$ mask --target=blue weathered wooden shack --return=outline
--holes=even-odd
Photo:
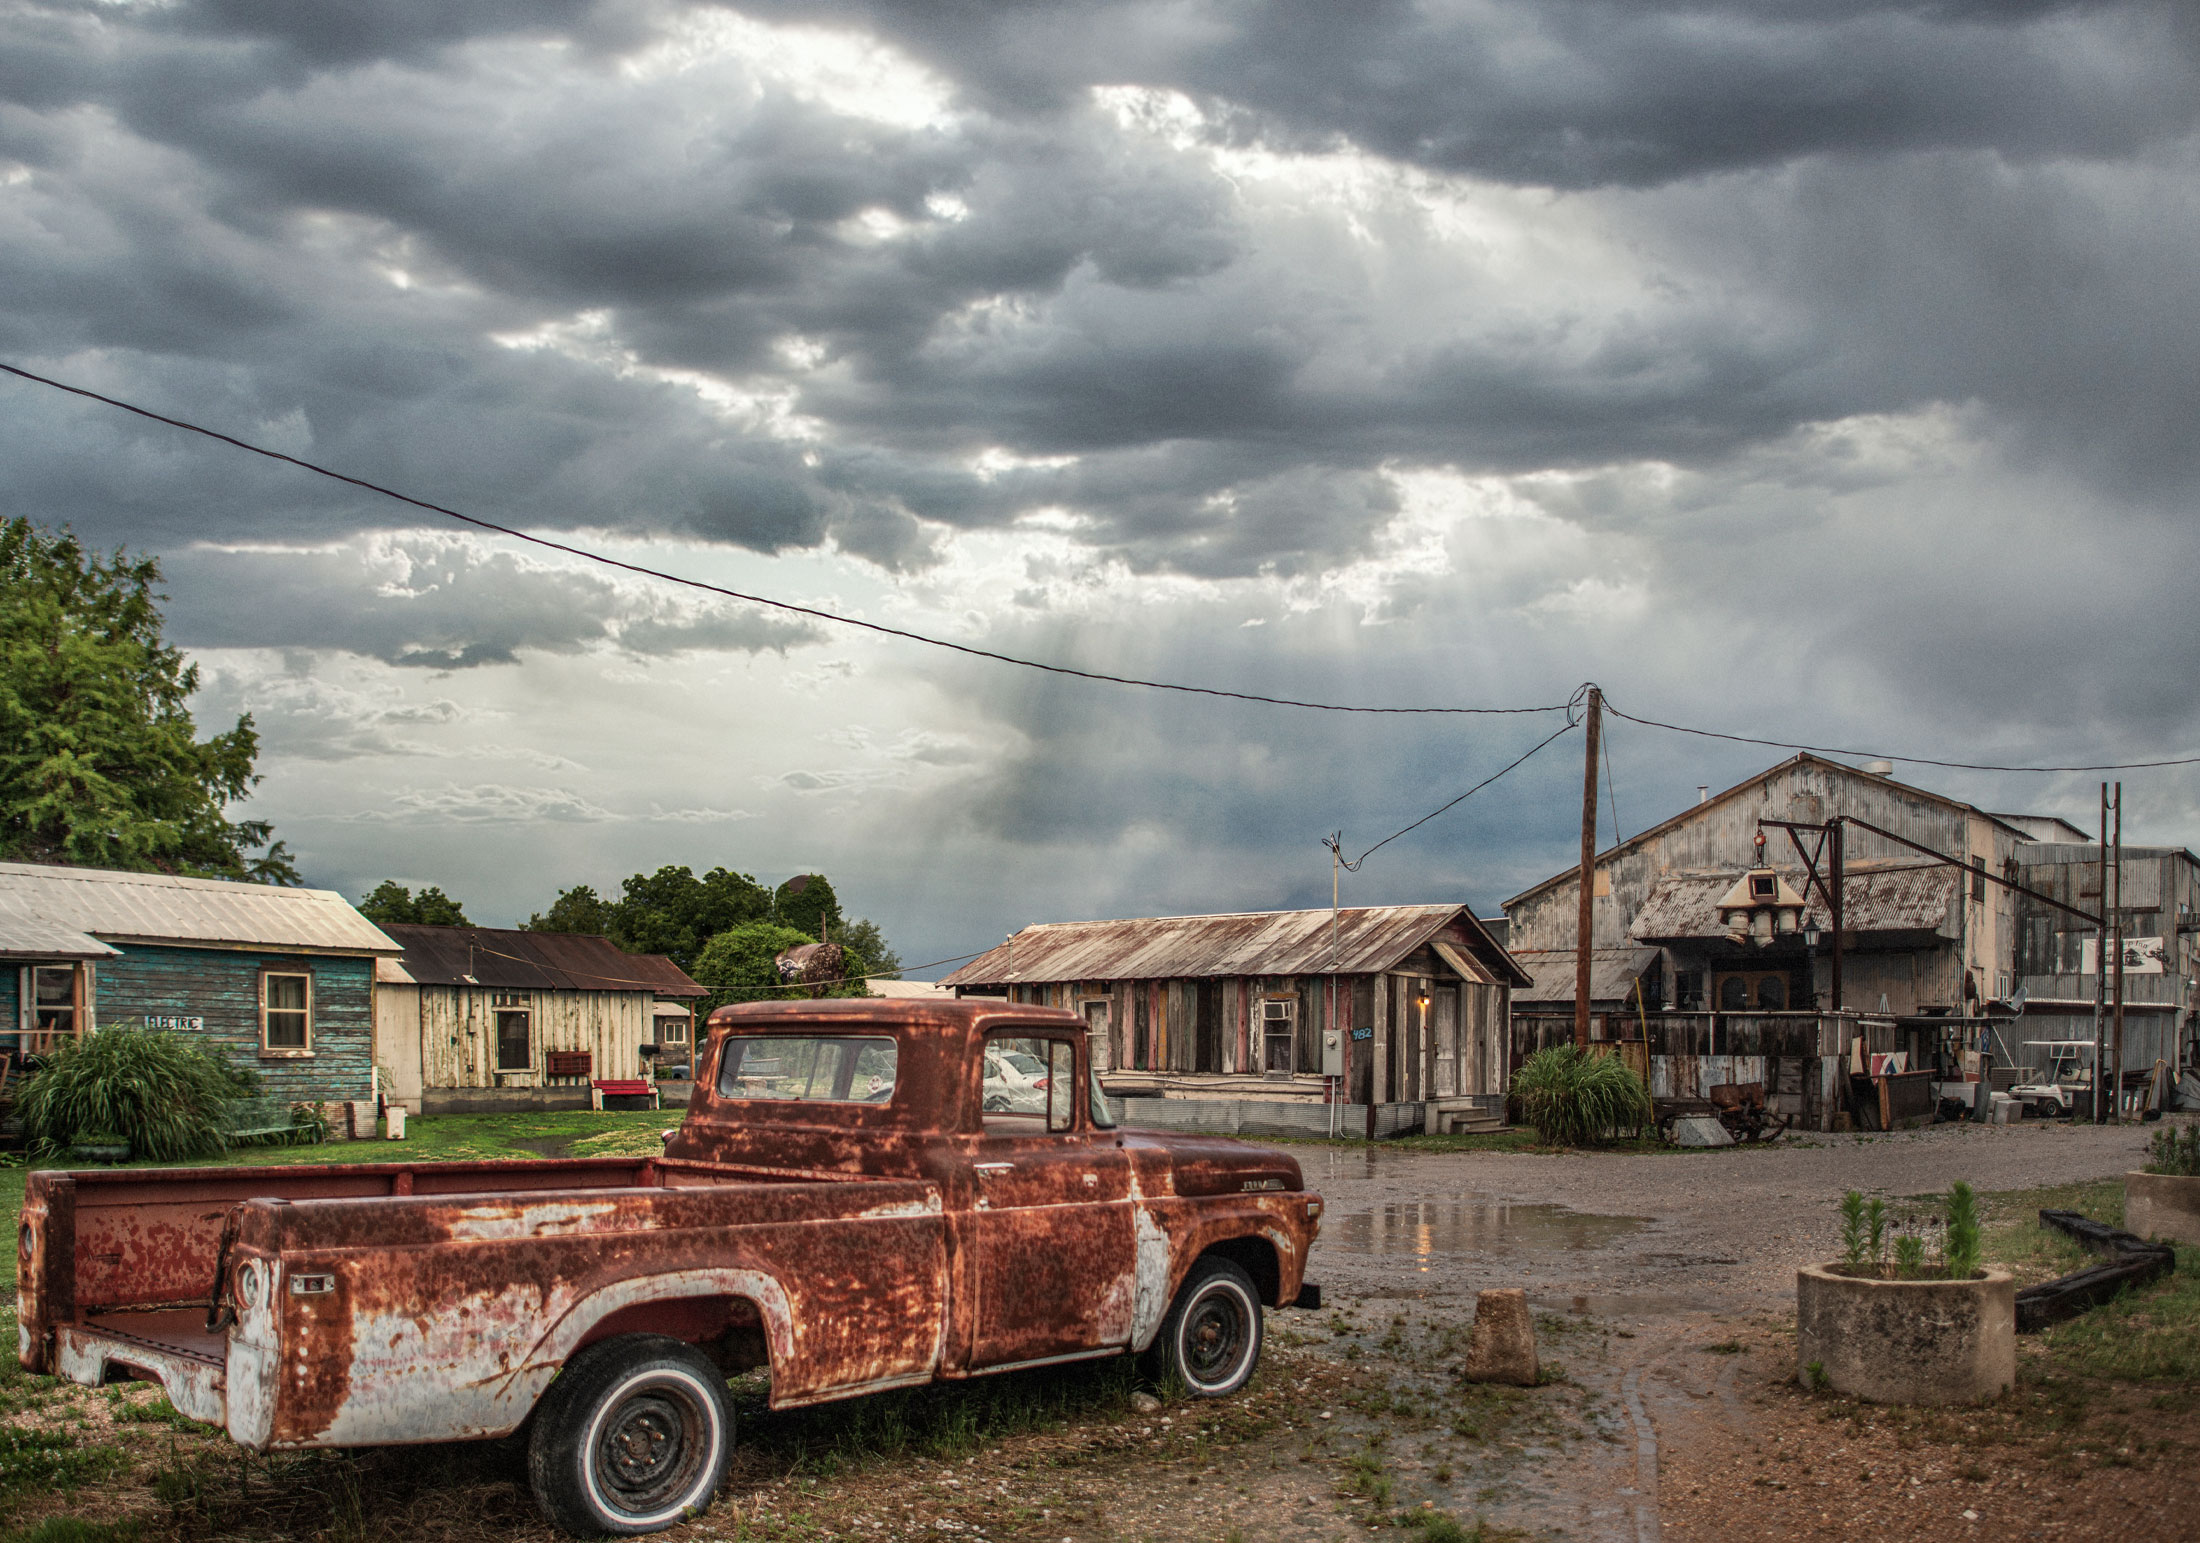
[[[263,1076],[268,1096],[286,1102],[323,1102],[371,1098],[374,1080],[372,1023],[374,960],[402,949],[334,892],[98,869],[0,863],[0,1057],[16,1062],[103,1027],[155,1028],[202,1036]]]

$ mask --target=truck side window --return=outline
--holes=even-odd
[[[1074,1047],[1068,1040],[999,1034],[986,1040],[982,1060],[981,1102],[984,1125],[988,1130],[1069,1132],[1075,1125]]]
[[[763,1100],[885,1103],[894,1095],[899,1045],[891,1036],[801,1035],[729,1036],[721,1056],[717,1090],[722,1097]]]

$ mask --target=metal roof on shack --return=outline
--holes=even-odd
[[[1904,865],[1881,868],[1848,867],[1844,880],[1844,929],[1849,932],[1933,932],[1950,928],[1962,872],[1946,865]],[[1706,939],[1726,936],[1728,929],[1721,919],[1718,903],[1745,870],[1727,870],[1669,873],[1658,878],[1631,923],[1630,934],[1639,939]],[[1810,888],[1804,925],[1825,928],[1830,926],[1823,897]],[[1805,891],[1806,874],[1800,867],[1776,870],[1799,892]]]
[[[603,936],[461,926],[391,924],[385,929],[404,951],[397,970],[383,973],[385,983],[411,983],[433,986],[470,986],[510,990],[644,991],[670,997],[700,997],[707,991],[665,956],[628,953]]]
[[[41,952],[40,939],[55,944],[51,957],[101,957],[102,949],[83,950],[84,939],[207,947],[274,949],[307,953],[363,955],[396,953],[399,947],[334,891],[146,873],[38,864],[0,863],[0,939],[0,952]]]
[[[1573,948],[1523,951],[1514,956],[1533,978],[1532,984],[1513,993],[1515,1004],[1543,1002],[1572,1002],[1575,996],[1577,955]],[[1616,1001],[1629,996],[1638,977],[1661,956],[1654,946],[1591,948],[1591,1001]]]
[[[1465,904],[1348,908],[1335,913],[1335,945],[1330,909],[1091,921],[1033,925],[941,980],[948,987],[1063,981],[1374,972],[1389,969],[1457,922],[1468,940],[1471,953],[1496,984],[1525,985],[1529,979]]]

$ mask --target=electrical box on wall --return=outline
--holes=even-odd
[[[1340,1077],[1345,1074],[1345,1053],[1342,1033],[1333,1027],[1323,1032],[1321,1051],[1321,1068],[1323,1076]]]

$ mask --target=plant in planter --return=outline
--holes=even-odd
[[[2125,1175],[2125,1228],[2140,1237],[2187,1243],[2200,1243],[2200,1126],[2187,1126],[2180,1130],[2159,1127],[2152,1135],[2148,1149],[2149,1160],[2144,1169]]]
[[[1980,1268],[1980,1229],[1976,1196],[1968,1184],[1955,1184],[1937,1236],[1906,1228],[1893,1237],[1890,1262],[1886,1205],[1851,1192],[1841,1201],[1843,1258],[1834,1264],[1805,1266],[1798,1270],[1798,1364],[1806,1386],[1826,1388],[1870,1401],[1927,1404],[1975,1402],[1996,1396],[2013,1384],[2015,1371],[2014,1281],[2007,1271]]]

